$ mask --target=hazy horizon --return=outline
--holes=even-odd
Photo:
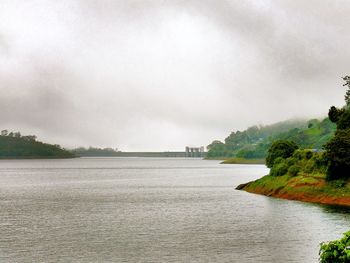
[[[252,1],[96,1],[92,0],[60,1],[5,1],[0,2],[0,115],[1,129],[18,130],[25,134],[36,134],[41,141],[56,143],[68,148],[83,146],[108,147],[118,148],[123,151],[162,151],[183,150],[186,145],[205,146],[215,139],[223,140],[231,131],[244,129],[255,124],[269,124],[293,118],[310,118],[326,116],[328,109],[331,105],[340,106],[344,103],[341,77],[350,73],[350,52],[348,48],[350,18],[347,13],[350,7],[350,1],[314,0]]]

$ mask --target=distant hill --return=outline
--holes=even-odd
[[[308,120],[288,120],[283,122],[279,122],[271,125],[261,126],[253,126],[243,131],[232,132],[225,140],[225,142],[215,141],[208,145],[208,158],[231,158],[233,157],[251,159],[257,159],[266,158],[267,152],[273,141],[280,139],[286,139],[295,141],[301,148],[318,149],[322,149],[322,147],[331,137],[334,133],[337,126],[327,118],[321,120],[316,119]]]
[[[173,152],[168,151],[160,152],[124,152],[117,150],[119,149],[107,148],[100,148],[90,147],[88,148],[81,147],[71,150],[72,153],[79,157],[151,157],[155,158],[166,157],[179,157],[183,158],[187,156],[185,151],[181,152],[177,152],[173,151]]]
[[[5,130],[1,132],[0,141],[0,159],[4,159],[39,158],[72,158],[76,156],[74,154],[62,148],[58,145],[54,145],[41,142],[36,140],[36,136],[21,136],[19,132],[15,133],[9,133]]]
[[[98,148],[90,147],[88,148],[81,147],[71,150],[72,153],[80,157],[107,157],[118,156],[119,151],[112,148]]]

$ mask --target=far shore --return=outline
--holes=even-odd
[[[221,162],[223,164],[265,164],[265,159],[253,159],[237,158],[229,158],[231,159],[227,159]]]
[[[78,156],[69,156],[65,157],[59,156],[15,156],[17,157],[11,156],[2,156],[1,155],[0,160],[20,160],[31,159],[29,160],[38,159],[68,159],[81,158]]]

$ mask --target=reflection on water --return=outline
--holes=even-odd
[[[324,206],[265,197],[235,190],[234,187],[241,183],[253,180],[267,173],[267,168],[259,165],[220,165],[218,161],[207,161],[196,159],[94,158],[82,158],[69,160],[21,160],[0,162],[0,262],[317,262],[318,246],[320,242],[337,238],[349,228],[350,217],[348,208]]]
[[[346,217],[350,212],[350,207],[346,206],[329,205],[319,205],[323,210],[326,213],[332,213],[345,214]]]

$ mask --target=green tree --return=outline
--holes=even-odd
[[[345,111],[345,109],[339,109],[334,106],[330,106],[332,107],[330,108],[328,114],[329,118],[333,123],[337,123],[339,120],[341,116]]]
[[[325,146],[326,152],[325,156],[328,164],[327,173],[327,179],[331,180],[336,179],[347,179],[350,177],[349,173],[350,167],[350,105],[350,77],[348,76],[343,78],[345,82],[344,86],[348,87],[345,97],[346,106],[341,109],[337,109],[336,107],[332,106],[329,111],[329,119],[333,122],[337,124],[337,130],[334,136]]]
[[[217,141],[213,141],[210,145],[207,146],[208,152],[207,156],[210,157],[222,157],[226,156],[226,149],[225,144],[220,141],[216,140]]]
[[[344,78],[343,76],[343,80],[346,82],[342,85],[345,86],[349,87],[348,88],[347,92],[346,90],[345,98],[346,104],[349,108],[350,104],[350,76],[345,76]]]
[[[325,147],[326,151],[326,155],[325,156],[328,163],[327,175],[327,179],[331,180],[336,179],[348,179],[350,176],[350,129],[343,130],[337,130],[334,137],[327,143]]]
[[[268,151],[268,155],[266,159],[266,163],[267,167],[271,168],[273,165],[276,159],[280,157],[284,159],[285,159],[292,156],[295,150],[299,148],[297,144],[293,141],[285,140],[279,140],[274,142],[271,146]]]
[[[319,262],[322,263],[345,263],[350,262],[350,231],[345,233],[344,233],[343,237],[339,240],[329,241],[331,242],[325,242],[321,243],[319,254],[320,256]]]

